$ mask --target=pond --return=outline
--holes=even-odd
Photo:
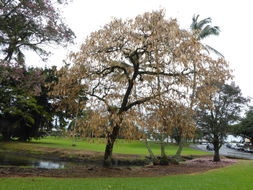
[[[35,158],[30,157],[16,154],[15,153],[3,152],[0,151],[0,166],[20,166],[37,168],[56,169],[61,169],[77,165],[76,163],[59,161],[52,161],[43,159]]]
[[[2,151],[0,150],[0,166],[19,166],[36,168],[57,169],[61,169],[79,166],[97,166],[101,167],[103,163],[103,160],[93,160],[73,161],[62,161],[54,160],[54,161],[46,159],[37,158],[25,155],[18,153]],[[150,160],[144,160],[140,159],[142,160],[114,160],[113,163],[114,166],[120,166],[124,167],[133,166],[142,166],[148,164],[149,164]]]

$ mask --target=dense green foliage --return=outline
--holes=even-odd
[[[34,68],[27,68],[17,65],[10,65],[4,62],[1,62],[0,65],[1,72],[0,73],[1,80],[0,81],[0,127],[0,132],[5,140],[9,140],[12,138],[17,138],[24,141],[28,140],[32,137],[39,137],[43,135],[43,133],[52,128],[53,107],[49,102],[49,98],[47,94],[48,90],[46,86],[46,81],[50,79],[50,69],[45,69],[45,70]]]
[[[253,173],[253,165],[252,161],[241,161],[240,164],[207,172],[203,174],[183,175],[170,176],[166,177],[140,178],[105,178],[83,179],[67,179],[45,178],[0,178],[0,190],[11,190],[15,189],[19,190],[23,189],[27,190],[31,190],[35,189],[40,190],[53,190],[57,189],[66,190],[83,190],[81,189],[90,190],[104,190],[108,189],[123,190],[150,190],[161,190],[159,189],[168,190],[201,190],[205,189],[212,190],[251,190],[253,187],[252,181]]]
[[[241,119],[240,123],[234,126],[234,131],[235,135],[239,135],[245,138],[248,138],[253,146],[253,108],[251,107],[249,111],[246,112],[246,116],[242,119]]]
[[[56,113],[48,94],[49,90],[46,84],[56,79],[54,74],[55,68],[44,69],[34,68],[27,68],[25,64],[25,59],[24,50],[30,50],[35,52],[44,59],[50,53],[41,46],[50,44],[63,45],[73,41],[74,34],[63,22],[56,4],[66,2],[65,0],[36,0],[32,1],[28,0],[0,0],[0,90],[0,135],[5,140],[9,140],[12,138],[17,138],[24,141],[28,140],[32,137],[39,137],[52,128],[52,121],[55,115],[61,115],[60,113]]]
[[[239,87],[232,83],[231,85],[225,84],[217,84],[218,91],[210,97],[212,104],[204,104],[200,105],[197,111],[197,120],[199,128],[202,130],[205,139],[209,142],[213,144],[215,153],[214,156],[214,161],[220,161],[219,154],[219,150],[222,145],[223,144],[228,132],[230,129],[230,125],[239,120],[240,118],[240,113],[243,107],[249,100],[242,96],[241,91]]]

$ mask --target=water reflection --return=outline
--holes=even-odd
[[[65,164],[63,163],[59,163],[48,161],[41,161],[34,164],[35,169],[36,168],[40,168],[55,169],[61,169],[65,168]]]
[[[0,152],[0,165],[9,166],[28,166],[36,168],[56,169],[62,169],[67,167],[73,165],[73,163],[63,162],[51,161],[39,159],[17,155],[12,153]]]

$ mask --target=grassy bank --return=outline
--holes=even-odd
[[[0,178],[0,190],[34,190],[32,189],[41,190],[54,190],[58,189],[65,190],[104,190],[108,189],[123,190],[156,190],[160,189],[169,190],[216,190],[253,190],[253,185],[252,181],[253,177],[253,161],[241,161],[240,163],[235,165],[207,172],[203,174],[181,175],[164,177],[144,178],[106,178],[84,179],[70,179],[48,178]]]
[[[94,141],[83,139],[77,139],[58,137],[48,137],[43,139],[37,140],[33,140],[32,142],[34,146],[42,146],[54,148],[76,149],[77,150],[91,150],[100,152],[104,152],[105,148],[105,142],[102,140],[92,140]],[[118,140],[115,145],[114,148],[114,153],[136,154],[146,155],[148,154],[147,149],[143,141],[134,141]],[[207,154],[206,152],[198,151],[199,150],[194,150],[186,146],[183,150],[183,155],[200,155]],[[175,144],[170,144],[168,143],[166,150],[167,154],[172,155],[176,153],[177,147]],[[159,144],[152,142],[154,143],[150,143],[152,149],[155,155],[156,154],[160,154],[160,148]]]
[[[33,140],[29,143],[15,142],[0,142],[0,148],[10,150],[26,150],[35,153],[40,150],[36,148],[39,146],[42,147],[59,148],[63,149],[86,150],[93,151],[104,152],[105,148],[105,143],[103,139],[95,139],[91,140],[83,139],[76,139],[64,137],[48,137],[41,139],[37,140]],[[113,153],[133,154],[148,155],[148,152],[144,142],[140,141],[134,141],[118,140],[115,144]],[[192,149],[187,146],[185,146],[182,153],[184,155],[203,155],[208,153]],[[178,147],[174,144],[168,143],[166,147],[166,153],[169,155],[174,155]],[[150,142],[151,147],[154,153],[158,155],[160,154],[160,145],[154,142]]]

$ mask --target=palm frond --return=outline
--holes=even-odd
[[[198,38],[201,39],[203,39],[209,36],[214,35],[219,35],[220,31],[219,27],[218,26],[214,26],[214,27],[210,25],[206,25],[208,26],[204,26],[206,27],[200,31],[199,36]]]
[[[209,17],[202,20],[198,21],[199,15],[193,15],[192,20],[192,22],[190,26],[191,30],[202,30],[203,27],[207,24],[211,23],[212,19]]]
[[[224,55],[220,53],[220,52],[208,45],[205,45],[205,48],[209,54],[211,50],[212,52],[216,53],[215,54],[223,58],[224,58]]]
[[[212,19],[209,17],[207,18],[206,18],[202,20],[197,23],[197,28],[200,30],[207,24],[211,23]]]
[[[197,25],[198,21],[197,23],[199,16],[200,15],[193,15],[192,20],[192,22],[190,26],[191,30],[197,30]]]
[[[211,26],[210,24],[212,21],[213,20],[209,17],[202,20],[198,21],[199,15],[193,15],[192,19],[192,23],[191,23],[190,27],[193,32],[196,32],[198,40],[201,40],[209,36],[214,35],[219,35],[220,31],[220,28],[217,26]],[[221,57],[224,57],[221,53],[210,46],[206,45],[203,45],[205,50],[210,54],[210,52],[214,52],[216,54]]]

